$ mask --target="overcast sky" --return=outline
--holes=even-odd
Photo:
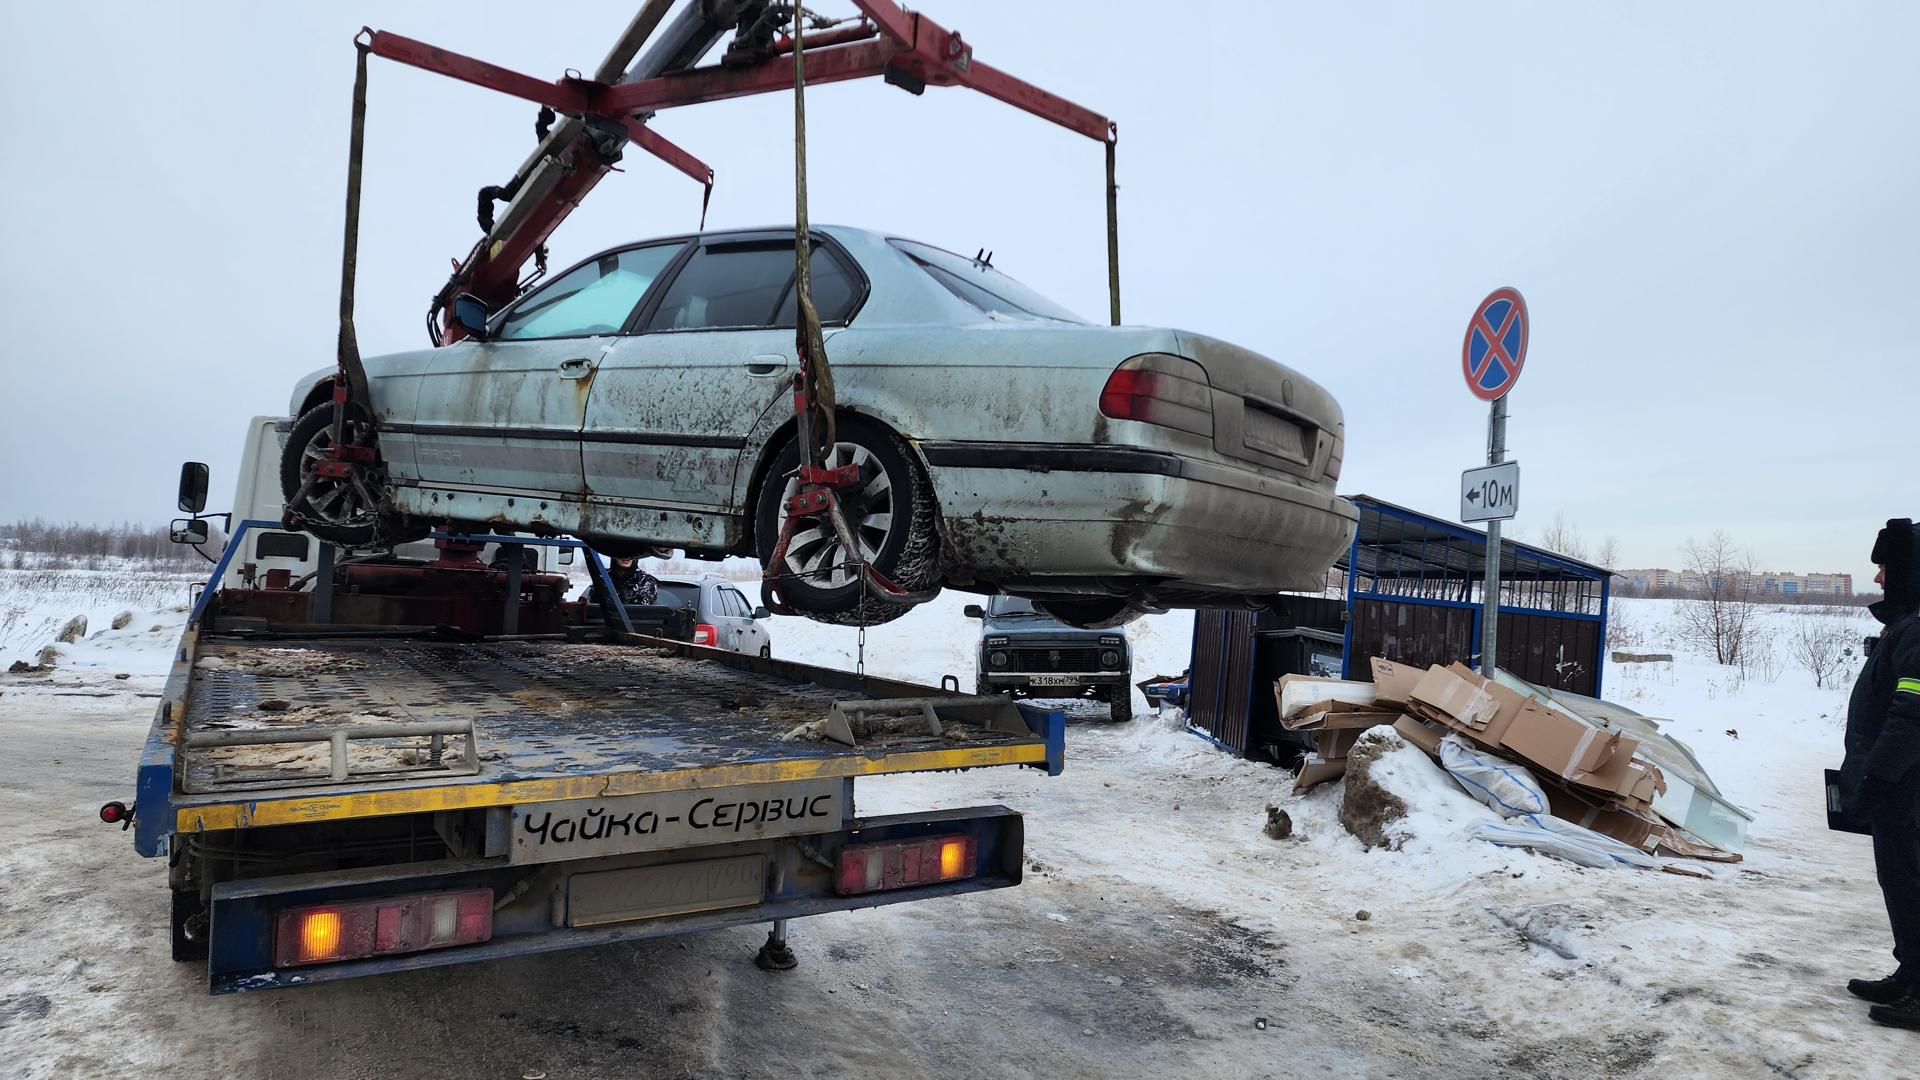
[[[1518,286],[1533,312],[1531,353],[1510,405],[1509,448],[1524,470],[1518,527],[1536,539],[1558,510],[1593,540],[1618,536],[1622,566],[1679,565],[1682,540],[1724,528],[1772,569],[1851,571],[1865,590],[1872,535],[1887,516],[1920,514],[1915,428],[1920,409],[1920,6],[1908,4],[1432,3],[1190,5],[1156,3],[924,0],[932,15],[962,32],[980,57],[1118,120],[1125,318],[1214,334],[1288,362],[1330,388],[1347,411],[1344,488],[1452,516],[1460,470],[1484,461],[1485,409],[1463,386],[1458,351],[1470,310],[1494,286]],[[0,519],[164,520],[180,459],[212,462],[216,502],[231,489],[245,418],[284,410],[293,379],[332,360],[354,32],[365,22],[548,78],[595,65],[632,12],[624,3],[367,3],[312,4],[7,3],[0,12],[4,336],[0,338]],[[1095,319],[1106,312],[1101,148],[963,89],[918,97],[871,81],[819,88],[809,99],[813,219],[893,230],[957,250],[995,249],[997,266]],[[475,238],[474,190],[506,180],[531,146],[534,105],[373,60],[357,323],[365,354],[421,347],[427,301]],[[654,126],[718,169],[710,227],[791,221],[791,99],[773,96],[664,113]],[[557,266],[618,242],[693,228],[699,186],[635,151],[554,239]]]

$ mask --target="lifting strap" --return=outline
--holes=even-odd
[[[836,441],[834,387],[817,311],[811,297],[810,254],[806,144],[804,34],[805,11],[798,2],[794,6],[793,47],[795,90],[795,180],[796,202],[795,249],[796,264],[795,291],[797,301],[796,342],[800,372],[811,395],[810,424],[802,424],[801,461],[806,464],[823,465]],[[857,550],[848,554],[857,558]]]
[[[367,379],[358,348],[354,324],[354,295],[357,264],[357,246],[366,106],[366,92],[371,31],[365,28],[354,39],[357,52],[356,74],[353,91],[341,277],[335,406],[331,436],[334,447],[343,446],[348,403],[356,403],[366,408],[371,404]]]
[[[1116,159],[1117,125],[1109,124],[1108,136],[1105,143],[1107,235],[1108,245],[1108,275],[1110,291],[1110,321],[1113,326],[1121,325],[1121,316],[1117,206]]]

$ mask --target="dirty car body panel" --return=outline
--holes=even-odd
[[[1199,606],[1315,586],[1350,538],[1358,514],[1334,490],[1344,452],[1342,411],[1327,391],[1293,369],[1245,349],[1185,330],[1088,325],[984,263],[867,230],[827,225],[816,229],[816,288],[841,412],[873,418],[913,446],[938,503],[942,577],[949,586],[1036,596],[1130,596],[1172,606]],[[492,339],[367,360],[397,511],[417,517],[553,530],[589,539],[676,546],[698,555],[752,554],[754,505],[770,462],[792,436],[787,390],[794,367],[790,230],[760,229],[669,238],[605,252],[530,292],[494,318]],[[625,287],[584,301],[552,298],[607,261]],[[295,389],[295,401],[312,400],[312,377]],[[628,302],[624,316],[595,317]]]

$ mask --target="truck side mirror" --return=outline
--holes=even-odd
[[[196,518],[174,519],[170,527],[169,534],[170,541],[176,544],[200,545],[206,543],[209,537],[209,525],[206,519]],[[204,503],[204,491],[201,497]]]
[[[209,469],[205,463],[189,461],[182,464],[178,486],[177,507],[180,511],[193,515],[199,514],[206,507],[209,478]]]
[[[561,547],[558,552],[557,560],[560,565],[572,565],[575,561],[575,550],[571,547]]]
[[[963,609],[963,615],[968,618],[975,619],[985,619],[985,612],[981,605],[975,604],[968,604]]]
[[[454,304],[454,320],[473,340],[484,341],[488,339],[488,312],[483,301],[469,293],[463,293],[456,297]]]

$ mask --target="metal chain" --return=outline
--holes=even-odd
[[[860,601],[857,610],[862,616],[862,621],[858,627],[857,640],[856,674],[864,677],[865,671],[864,656],[865,652],[867,627],[863,621],[867,603],[868,581],[865,573],[858,573],[857,578],[860,584]]]

